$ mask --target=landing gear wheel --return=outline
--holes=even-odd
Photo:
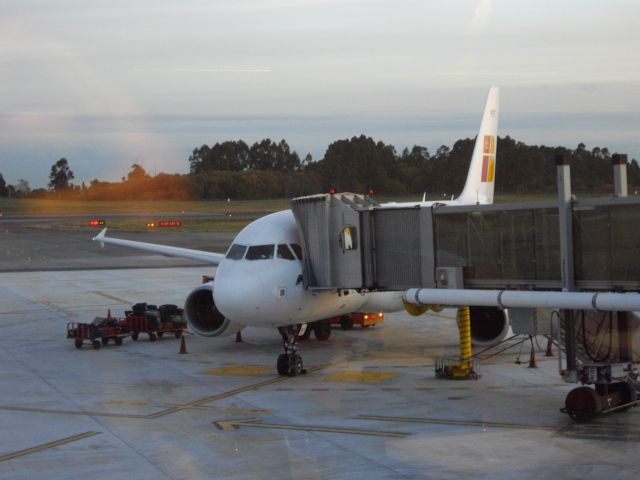
[[[121,337],[116,337],[115,340],[115,345],[118,346],[122,345],[123,342],[123,338]]]
[[[307,372],[303,368],[303,362],[301,356],[297,354],[297,339],[300,332],[301,325],[295,325],[297,326],[282,327],[278,328],[283,340],[284,353],[279,356],[277,362],[277,370],[279,375],[298,376]]]
[[[100,350],[100,341],[96,340],[95,339],[92,343],[94,349],[98,350],[99,348]]]
[[[303,362],[301,356],[297,354],[293,354],[290,358],[289,373],[290,376],[296,376],[300,375],[304,373],[303,366]]]
[[[151,342],[155,342],[157,339],[156,334],[154,333],[149,333],[149,341]]]
[[[346,331],[351,330],[353,327],[354,323],[352,317],[351,317],[347,315],[341,318],[340,324],[342,329]]]
[[[280,354],[277,361],[277,370],[279,375],[284,376],[288,374],[289,370],[290,361],[289,356],[288,354]]]
[[[314,323],[313,325],[314,329],[314,333],[317,340],[324,341],[328,340],[331,334],[331,326],[328,320],[323,320]]]
[[[75,347],[79,349],[82,348],[83,341],[80,338],[76,338],[74,341],[74,343]]]
[[[109,338],[107,337],[102,337],[101,339],[102,345],[107,346],[109,342]]]

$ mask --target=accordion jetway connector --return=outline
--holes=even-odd
[[[436,375],[438,378],[462,380],[469,379],[476,379],[479,377],[478,372],[478,365],[476,360],[472,358],[471,331],[469,307],[459,307],[457,313],[457,320],[459,332],[460,344],[460,354],[459,358],[444,357],[436,359]]]

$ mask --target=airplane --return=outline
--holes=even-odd
[[[406,308],[409,313],[418,314],[403,298],[403,292],[359,292],[355,290],[315,291],[304,288],[300,238],[292,210],[286,210],[260,217],[240,231],[225,254],[215,253],[108,237],[104,228],[93,240],[98,242],[129,247],[170,256],[191,259],[218,266],[214,279],[195,288],[188,296],[185,303],[185,311],[191,330],[205,337],[217,337],[235,334],[247,326],[277,328],[283,339],[284,353],[279,355],[276,369],[280,375],[296,376],[304,372],[302,357],[297,352],[297,338],[311,327],[319,340],[328,339],[331,329],[328,319],[356,312],[369,312],[373,311],[394,312]],[[388,208],[413,207],[417,206],[487,204],[493,203],[499,100],[499,89],[493,86],[489,91],[464,188],[459,197],[448,201],[392,203],[382,204]],[[505,313],[496,308],[487,313],[482,313],[484,324],[495,325],[491,331],[481,330],[480,340],[502,340],[509,330],[508,319]],[[472,327],[475,322],[472,310]]]

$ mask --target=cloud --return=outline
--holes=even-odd
[[[480,0],[477,7],[474,11],[471,24],[472,30],[478,32],[485,30],[489,22],[493,9],[493,0]]]
[[[274,71],[271,67],[261,66],[235,67],[208,67],[186,66],[184,67],[139,67],[135,68],[135,71],[142,72],[160,72],[183,73],[270,73]]]

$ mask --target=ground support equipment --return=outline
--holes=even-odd
[[[131,331],[126,325],[122,325],[116,320],[109,318],[104,318],[98,317],[91,323],[67,323],[67,338],[74,340],[74,344],[76,348],[81,348],[84,343],[88,343],[92,345],[94,349],[99,349],[101,345],[107,346],[109,341],[113,341],[116,345],[121,345],[124,338],[133,335]]]
[[[560,410],[568,414],[571,418],[580,421],[589,421],[599,414],[611,413],[617,411],[625,411],[640,404],[640,383],[638,383],[638,364],[628,362],[628,363],[584,365],[578,368],[578,372],[582,386],[571,390],[565,400],[565,407]],[[593,389],[586,385],[594,385]]]

